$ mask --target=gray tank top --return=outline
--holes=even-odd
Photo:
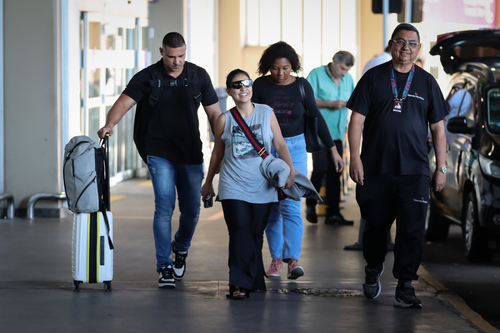
[[[259,166],[263,160],[248,140],[238,124],[234,119],[230,111],[225,111],[225,127],[222,135],[222,139],[225,145],[225,154],[222,163],[219,178],[219,200],[231,199],[240,200],[251,203],[269,203],[278,201],[277,190],[264,178],[259,170]],[[244,119],[250,129],[259,142],[264,145],[267,151],[271,151],[273,135],[270,122],[272,109],[266,105],[254,103],[255,109],[251,116]]]

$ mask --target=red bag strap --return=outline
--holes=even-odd
[[[233,107],[230,111],[233,117],[243,131],[249,142],[250,142],[257,152],[259,156],[261,156],[264,160],[268,155],[268,154],[265,148],[266,147],[261,146],[259,142],[255,137],[251,130],[249,128],[245,121],[244,121],[236,107]]]

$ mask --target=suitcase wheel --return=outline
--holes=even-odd
[[[106,291],[110,291],[112,290],[111,281],[105,281],[104,284],[104,290]]]
[[[73,291],[80,291],[80,281],[73,281]]]

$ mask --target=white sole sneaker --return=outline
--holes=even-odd
[[[287,276],[288,279],[290,279],[294,280],[304,275],[304,269],[300,266],[295,266]]]

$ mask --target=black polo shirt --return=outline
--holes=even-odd
[[[148,107],[148,100],[152,90],[151,82],[152,78],[150,70],[147,68],[140,71],[131,79],[123,93],[135,100],[139,111],[148,113],[149,122],[146,141],[146,154],[163,158],[175,163],[186,164],[203,164],[202,144],[199,129],[198,109],[200,104],[195,102],[190,87],[182,84],[187,77],[187,66],[185,65],[183,71],[176,79],[179,84],[175,86],[163,88],[155,109]],[[204,107],[218,102],[218,98],[208,74],[203,68],[196,66],[197,78],[202,97],[201,103]],[[162,59],[155,64],[151,65],[160,67],[164,79],[176,80],[172,76],[168,75],[164,68]]]
[[[392,92],[389,61],[369,70],[359,81],[347,104],[348,108],[365,116],[361,157],[363,164],[365,176],[385,174],[410,175],[429,174],[429,164],[427,154],[427,146],[428,124],[440,122],[448,112],[442,93],[435,79],[426,71],[416,66],[408,97],[404,100],[401,112],[394,112],[394,96]],[[398,91],[398,97],[401,98],[409,73],[400,73],[394,70]]]

